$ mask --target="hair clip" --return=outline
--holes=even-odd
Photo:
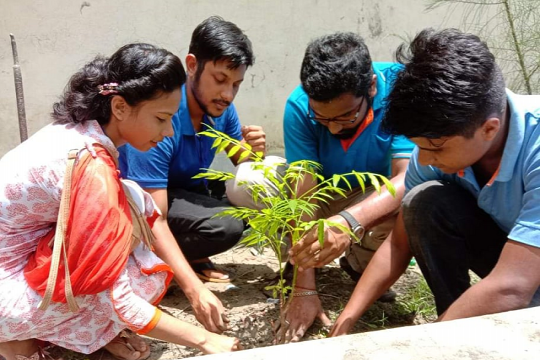
[[[118,93],[117,86],[118,88],[118,83],[109,83],[108,84],[98,85],[99,93],[101,95],[117,94]]]

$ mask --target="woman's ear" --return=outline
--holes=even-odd
[[[113,116],[120,121],[124,120],[126,117],[128,110],[128,105],[123,97],[119,95],[114,95],[111,100],[111,115]]]

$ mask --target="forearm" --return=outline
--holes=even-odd
[[[243,152],[249,150],[243,146],[246,142],[243,138],[240,143],[242,147],[233,155],[228,157],[234,166],[238,166],[241,161],[240,160],[239,162],[240,157]],[[228,155],[229,152],[235,145],[231,144],[225,150],[225,151]],[[251,156],[248,156],[242,160],[243,161],[247,160],[251,158]]]
[[[162,216],[154,223],[153,231],[156,237],[156,241],[154,245],[155,253],[166,263],[171,267],[174,273],[174,279],[183,290],[188,298],[191,298],[197,291],[197,287],[204,286],[202,283],[193,271],[170,230],[166,221]]]
[[[297,273],[297,277],[295,286],[305,289],[311,290],[315,290],[316,286],[315,269],[311,268],[309,269],[305,269],[302,271],[298,271]]]
[[[412,255],[408,247],[398,246],[389,238],[382,244],[373,257],[368,266],[362,275],[354,291],[341,316],[351,319],[353,325],[364,313],[389,287],[393,285],[406,270]]]
[[[390,179],[396,191],[395,196],[394,196],[387,190],[386,186],[382,187],[381,194],[375,192],[359,203],[347,209],[367,230],[381,223],[397,212],[401,204],[402,199],[404,195],[405,189],[404,183],[405,173],[401,173]]]
[[[528,306],[540,285],[540,248],[508,239],[494,268],[489,275],[471,287],[456,300],[438,320],[442,321],[508,311],[523,308]]]
[[[524,308],[530,303],[534,292],[520,291],[513,283],[488,276],[471,287],[464,293],[439,317],[438,321],[444,321],[509,311]]]
[[[234,155],[230,156],[229,157],[234,166],[238,166],[241,163],[250,160],[255,160],[253,155],[251,155],[244,157],[240,160],[240,158],[245,151],[257,152],[262,153],[262,158],[266,157],[265,156],[265,151],[258,151],[257,149],[251,148],[249,149],[245,146],[247,145],[247,141],[243,138],[240,142],[241,147]],[[224,151],[228,154],[231,149],[236,145],[230,144]]]
[[[208,332],[204,329],[177,319],[165,313],[162,313],[161,317],[155,327],[149,332],[146,335],[153,338],[172,343],[197,348],[202,350],[207,340],[207,336]]]

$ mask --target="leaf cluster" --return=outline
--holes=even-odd
[[[325,228],[335,227],[353,237],[355,236],[348,227],[325,219],[317,219],[316,215],[321,203],[327,203],[337,196],[345,197],[348,190],[352,190],[350,178],[355,178],[364,192],[369,183],[380,193],[383,185],[395,196],[394,186],[386,177],[376,174],[354,171],[344,174],[337,174],[327,179],[320,174],[322,167],[316,162],[308,160],[295,161],[289,164],[263,162],[262,154],[253,152],[250,146],[209,127],[209,129],[198,134],[215,138],[213,148],[220,151],[230,148],[227,154],[230,157],[241,151],[240,159],[250,158],[254,161],[250,165],[253,170],[262,173],[265,179],[273,185],[273,190],[260,183],[238,183],[249,191],[255,204],[259,204],[260,210],[244,207],[229,207],[216,216],[226,216],[244,220],[252,230],[241,240],[242,244],[259,248],[268,247],[273,250],[280,265],[280,274],[284,273],[281,263],[286,260],[282,251],[289,241],[293,247],[309,230],[316,229],[319,243],[324,247]],[[204,171],[194,177],[215,180],[230,180],[235,178],[231,173],[209,169],[202,169]],[[291,287],[286,285],[282,275],[280,281],[270,289],[284,297]],[[300,195],[298,191],[299,187],[308,178],[316,179],[315,186]],[[281,167],[285,171],[277,171]]]

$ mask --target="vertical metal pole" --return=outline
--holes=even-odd
[[[28,137],[28,133],[27,126],[25,110],[24,96],[22,78],[21,70],[19,65],[17,47],[14,35],[10,34],[13,56],[14,63],[13,67],[15,87],[17,104],[19,127],[20,135],[21,142],[25,141]]]

